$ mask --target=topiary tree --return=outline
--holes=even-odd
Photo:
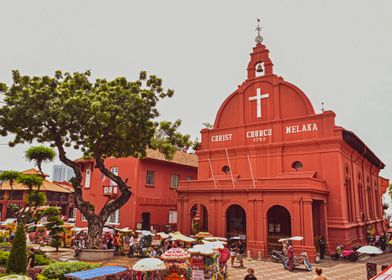
[[[56,248],[56,252],[57,251],[61,245],[61,239],[63,235],[65,230],[62,226],[65,223],[61,220],[60,213],[60,212],[58,208],[53,206],[45,209],[45,210],[42,215],[47,217],[47,222],[45,226],[49,231],[49,235],[51,239],[51,246]]]
[[[9,182],[11,190],[9,193],[9,198],[12,194],[13,190],[13,185],[17,180],[19,177],[21,173],[20,172],[9,170],[11,171],[4,171],[0,173],[0,181]]]
[[[9,87],[4,84],[0,84],[0,89],[4,94],[3,105],[0,109],[0,134],[4,136],[10,134],[15,134],[14,140],[8,143],[12,146],[21,143],[36,141],[49,144],[57,149],[60,160],[74,170],[76,176],[72,181],[76,206],[88,221],[88,238],[87,247],[92,248],[101,248],[102,242],[103,226],[111,214],[124,205],[132,195],[131,189],[126,180],[111,172],[105,165],[105,157],[134,157],[143,158],[146,154],[146,148],[159,149],[169,159],[177,148],[190,147],[189,136],[176,133],[180,123],[164,122],[162,127],[155,119],[160,115],[156,107],[159,101],[174,94],[173,90],[164,90],[162,86],[162,80],[154,75],[147,76],[147,72],[141,72],[138,80],[131,82],[122,76],[111,81],[97,78],[94,82],[90,81],[90,72],[78,73],[63,73],[57,70],[54,77],[45,76],[41,77],[22,76],[18,71],[12,71],[13,84]],[[85,157],[90,157],[102,174],[117,184],[120,192],[118,197],[108,201],[101,210],[91,206],[90,202],[83,200],[82,173],[78,162],[69,158],[66,153],[67,146],[82,150]]]
[[[24,228],[24,223],[19,223],[16,230],[15,236],[7,263],[6,272],[9,273],[25,274],[27,269],[28,260],[27,258],[26,235]]]
[[[18,222],[23,221],[25,224],[32,216],[36,207],[41,206],[46,204],[46,196],[44,193],[40,193],[39,190],[43,182],[43,177],[38,175],[24,174],[19,174],[21,175],[17,178],[17,182],[24,185],[28,187],[27,195],[27,199],[24,207],[19,213],[18,218]]]
[[[35,147],[30,147],[27,151],[26,149],[25,155],[26,159],[30,162],[33,162],[38,168],[42,175],[43,176],[45,176],[42,170],[42,164],[46,162],[50,162],[53,161],[56,156],[56,155],[55,151],[51,148],[50,148],[43,146],[33,146]]]

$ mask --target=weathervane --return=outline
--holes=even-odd
[[[255,39],[256,44],[258,45],[262,43],[263,39],[263,38],[260,34],[261,29],[260,24],[260,20],[258,17],[257,20],[258,24],[255,30],[255,32],[256,30],[258,34],[256,38]]]

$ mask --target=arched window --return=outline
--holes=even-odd
[[[347,201],[347,205],[348,221],[350,222],[354,222],[354,206],[352,194],[351,179],[350,174],[350,170],[347,164],[346,163],[345,170],[345,184]]]
[[[291,167],[297,171],[298,171],[303,168],[303,166],[302,162],[298,161],[294,161],[291,166]]]
[[[365,211],[366,213],[363,190],[362,177],[361,173],[358,173],[358,181],[357,185],[359,197],[359,202],[361,217],[362,221],[366,220],[365,219]]]
[[[369,218],[374,218],[374,207],[373,194],[372,185],[371,185],[369,176],[367,176],[366,183],[366,187],[368,200],[369,210]]]
[[[376,205],[375,206],[376,211],[375,214],[375,218],[378,218],[383,216],[381,215],[380,217],[381,212],[380,207],[381,201],[379,195],[379,191],[377,182],[375,179],[374,184],[374,189],[375,201]]]

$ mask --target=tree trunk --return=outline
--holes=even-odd
[[[93,213],[88,219],[88,231],[87,248],[92,249],[101,249],[102,247],[102,243],[103,237],[102,239],[103,230],[103,226],[104,224],[101,219],[99,215],[94,215]]]

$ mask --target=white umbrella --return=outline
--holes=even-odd
[[[209,247],[214,250],[221,249],[223,249],[224,248],[224,244],[226,244],[226,242],[218,241],[210,242],[205,240],[201,241],[203,242],[205,246]]]
[[[189,249],[188,250],[189,253],[195,254],[208,255],[212,255],[214,253],[213,249],[209,247],[204,244],[202,245],[196,245]]]
[[[383,251],[380,249],[376,247],[367,245],[368,246],[363,246],[358,249],[357,252],[360,253],[372,255],[381,254],[383,254]]]
[[[213,236],[209,237],[205,237],[204,240],[211,241],[225,241],[223,242],[227,241],[227,238],[222,237],[218,237]]]
[[[141,234],[145,236],[152,235],[150,236],[155,236],[151,231],[145,230],[136,230],[136,232]]]
[[[290,240],[293,241],[300,241],[304,239],[304,237],[300,236],[295,236],[287,238],[282,238],[278,240],[278,242],[282,242]]]
[[[136,264],[132,267],[134,271],[146,272],[149,271],[165,270],[166,268],[166,264],[165,266],[164,262],[159,259],[155,258],[144,258],[135,263]]]

